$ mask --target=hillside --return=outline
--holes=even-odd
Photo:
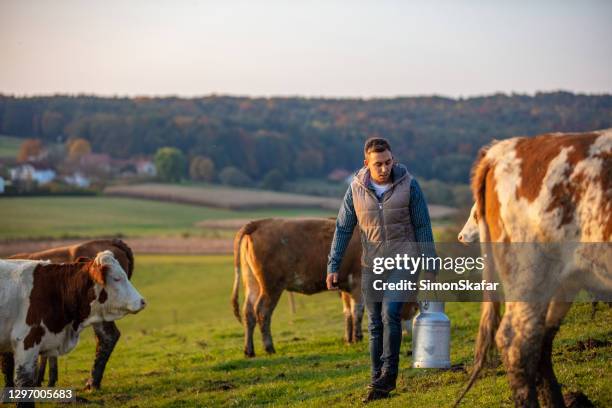
[[[361,166],[363,140],[374,135],[390,138],[397,159],[408,164],[412,173],[425,179],[436,179],[453,183],[467,183],[470,165],[479,148],[494,138],[501,139],[517,135],[533,135],[546,132],[595,130],[612,126],[612,95],[577,95],[565,92],[550,93],[538,93],[533,96],[515,94],[453,99],[435,96],[374,99],[247,98],[216,95],[198,98],[105,98],[89,96],[12,97],[0,95],[0,133],[42,139],[48,143],[79,137],[87,139],[95,152],[106,153],[119,158],[154,154],[161,146],[175,146],[189,157],[204,156],[212,159],[217,171],[230,166],[237,167],[257,182],[273,170],[279,170],[288,181],[301,177],[324,178],[334,169],[353,170]]]

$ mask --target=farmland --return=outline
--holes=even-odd
[[[0,199],[0,213],[2,217],[0,228],[0,255],[26,251],[36,251],[49,246],[67,245],[85,239],[104,237],[122,237],[131,239],[130,243],[137,251],[160,253],[226,253],[231,251],[231,241],[236,230],[248,220],[269,217],[334,217],[337,211],[314,208],[257,208],[246,210],[238,210],[172,202],[121,197],[13,197]],[[438,235],[450,221],[434,220],[434,234]],[[432,218],[439,207],[431,206]],[[441,211],[448,211],[448,206]]]
[[[92,363],[95,347],[91,330],[87,330],[75,351],[59,360],[59,386],[77,388],[77,394],[93,403],[108,407],[252,406],[270,404],[278,406],[359,406],[368,377],[369,364],[367,342],[350,346],[342,342],[342,311],[337,294],[325,293],[308,297],[299,295],[296,299],[297,313],[291,316],[285,296],[280,301],[271,323],[278,353],[272,356],[264,355],[258,332],[256,336],[256,359],[245,359],[242,354],[242,328],[230,311],[229,300],[233,274],[230,256],[193,256],[137,255],[134,283],[148,301],[148,307],[138,315],[128,317],[118,322],[122,336],[108,365],[102,390],[88,394],[80,391]],[[553,354],[556,371],[565,391],[582,391],[598,406],[612,406],[612,379],[610,375],[612,309],[600,306],[596,321],[590,320],[590,305],[578,304],[573,307],[557,337]],[[403,346],[397,393],[390,400],[369,404],[374,407],[450,406],[468,378],[461,368],[461,364],[470,363],[480,305],[471,303],[453,303],[446,306],[452,322],[451,363],[459,368],[453,371],[410,369],[410,358],[404,354],[411,347],[406,337]],[[509,389],[502,368],[487,370],[466,398],[463,406],[512,406]]]
[[[105,188],[105,194],[119,196],[143,198],[166,201],[172,201],[233,209],[245,209],[273,207],[310,207],[337,211],[341,203],[338,199],[277,192],[234,188],[215,186],[189,186],[148,183],[139,185],[113,186]]]
[[[0,212],[2,219],[0,230],[0,239],[85,238],[105,236],[119,236],[142,237],[187,235],[220,237],[215,230],[197,227],[195,223],[207,219],[258,218],[274,216],[332,216],[334,212],[325,210],[292,208],[288,209],[259,209],[242,211],[128,198],[108,197],[38,197],[34,198],[4,198],[0,200]],[[230,237],[232,233],[227,233],[221,237]]]
[[[311,208],[336,214],[341,203],[340,198],[321,197],[308,195],[230,187],[206,184],[176,185],[153,183],[111,186],[103,191],[108,195],[192,204],[228,209],[241,210],[248,210],[268,208]],[[453,208],[440,205],[429,205],[431,218],[442,218],[451,216],[457,211]],[[347,190],[345,185],[343,191]]]

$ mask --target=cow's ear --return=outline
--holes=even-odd
[[[92,260],[91,258],[80,256],[82,257],[78,257],[75,262],[80,263],[84,263],[91,262]]]
[[[109,268],[108,265],[101,265],[94,262],[89,268],[89,273],[91,278],[97,283],[105,287],[106,279],[106,275]]]

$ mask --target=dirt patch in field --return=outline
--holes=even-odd
[[[611,346],[612,342],[608,340],[602,340],[591,338],[587,338],[589,339],[579,341],[573,345],[568,348],[571,351],[583,351],[590,350],[598,348]]]
[[[221,380],[209,380],[204,388],[204,391],[225,391],[237,388],[235,384],[233,382]]]
[[[595,407],[595,406],[584,393],[580,391],[572,392],[563,395],[565,405],[569,408],[582,408]]]
[[[141,238],[122,238],[131,247],[135,254],[142,253],[183,254],[230,254],[233,250],[233,243],[231,239],[192,237],[145,237]],[[8,256],[13,254],[26,252],[26,253],[42,251],[51,248],[71,245],[86,241],[88,239],[79,239],[77,240],[52,240],[30,241],[20,240],[0,242],[0,256]]]

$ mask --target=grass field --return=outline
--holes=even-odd
[[[120,197],[11,197],[0,199],[0,240],[27,239],[52,239],[89,238],[115,236],[131,237],[188,236],[211,238],[233,238],[235,230],[227,227],[236,224],[230,221],[271,217],[333,217],[337,215],[337,210],[333,211],[313,208],[266,208],[247,210],[234,210],[168,202]],[[447,219],[433,219],[433,230],[437,240],[444,229],[453,223]]]
[[[233,277],[230,256],[175,256],[143,255],[136,258],[135,285],[148,301],[148,308],[138,315],[128,317],[118,322],[122,335],[107,368],[102,390],[89,394],[80,391],[93,361],[94,344],[90,329],[84,333],[81,343],[74,352],[59,359],[59,387],[74,387],[79,395],[98,405],[131,407],[256,406],[260,405],[330,407],[359,406],[368,377],[367,341],[357,345],[345,345],[342,341],[342,312],[338,294],[325,293],[309,297],[296,296],[297,314],[290,314],[286,296],[281,299],[273,318],[272,328],[278,354],[271,356],[264,355],[258,332],[256,336],[256,358],[246,360],[242,354],[242,328],[230,312],[229,298]],[[612,309],[601,307],[596,321],[590,321],[590,304],[580,304],[573,307],[555,342],[554,357],[556,371],[565,391],[583,391],[598,407],[612,406],[612,384],[610,360],[612,356]],[[467,381],[465,372],[416,369],[410,368],[411,358],[404,356],[410,342],[404,341],[398,390],[391,399],[368,405],[374,407],[449,407]],[[471,303],[447,304],[447,312],[452,322],[452,364],[470,363],[480,305]],[[488,370],[467,396],[463,407],[487,407],[512,406],[505,376],[501,368]],[[601,340],[600,346],[581,351],[576,351],[588,339]]]
[[[238,211],[183,204],[114,197],[31,197],[27,198],[0,198],[0,239],[55,238],[83,238],[118,235],[135,237],[142,236],[178,235],[187,234],[198,236],[210,236],[212,231],[194,226],[195,222],[210,219],[250,218],[304,216],[331,216],[336,214],[331,211],[312,209],[264,209],[244,211]],[[227,237],[233,236],[233,232],[226,232]],[[219,236],[215,230],[215,236]]]
[[[19,151],[20,146],[23,140],[19,138],[8,136],[0,135],[0,158],[16,158]]]

